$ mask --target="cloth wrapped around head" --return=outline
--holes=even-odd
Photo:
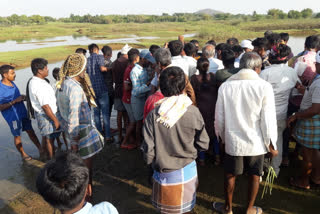
[[[72,78],[78,76],[84,71],[86,70],[87,63],[87,59],[86,58],[83,54],[79,54],[75,53],[68,56],[61,68],[59,74],[59,80],[56,85],[57,89],[61,89],[61,87],[66,78],[67,77]],[[96,107],[95,99],[96,97],[92,87],[90,79],[87,73],[85,73],[84,78],[80,78],[79,82],[83,89],[87,98],[89,105],[93,107]]]

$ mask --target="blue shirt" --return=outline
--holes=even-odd
[[[104,59],[105,58],[101,55],[99,55],[97,54],[93,53],[88,57],[87,62],[87,72],[90,78],[92,85],[94,91],[97,97],[101,96],[104,93],[108,92],[107,86],[104,80],[103,74],[102,73],[100,69],[100,66],[105,66]]]
[[[4,118],[8,123],[14,121],[21,121],[23,117],[24,118],[27,118],[27,111],[25,106],[23,102],[20,102],[1,112]],[[13,86],[9,86],[5,85],[0,81],[0,104],[3,104],[11,102],[17,98],[21,95],[19,90],[16,85],[12,82]]]
[[[148,92],[150,91],[150,86],[149,88],[146,84],[148,81],[148,74],[146,70],[141,66],[138,64],[136,64],[132,70],[130,74],[130,78],[132,83],[132,96],[139,97],[143,96]]]

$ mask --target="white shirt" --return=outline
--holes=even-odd
[[[297,74],[293,68],[289,67],[285,64],[273,64],[275,65],[268,66],[265,70],[261,71],[260,76],[260,77],[268,82],[272,85],[274,93],[275,99],[277,118],[277,120],[283,120],[287,119],[287,114],[289,99],[289,97],[298,80],[298,78]]]
[[[275,105],[273,90],[271,84],[261,79],[255,71],[248,69],[241,69],[238,73],[233,75],[224,83],[220,87],[218,93],[218,99],[216,104],[215,119],[215,127],[216,135],[220,137],[225,145],[226,153],[232,156],[255,156],[267,153],[270,143],[270,139],[273,143],[274,149],[276,149],[277,135],[277,125]]]
[[[189,67],[188,70],[188,76],[190,80],[191,76],[197,73],[197,60],[192,57],[188,56],[184,56],[183,58],[187,61]]]
[[[300,110],[305,110],[311,107],[313,103],[315,103],[319,104],[320,102],[320,76],[316,76],[311,85],[306,89],[300,106]]]
[[[187,60],[180,55],[178,56],[174,56],[171,58],[172,62],[171,66],[176,66],[181,68],[188,77],[189,75],[189,64]]]
[[[92,204],[88,202],[86,202],[85,206],[80,210],[79,211],[74,213],[75,214],[118,214],[118,212],[116,208],[110,203],[106,202],[102,202],[94,206],[92,206]]]
[[[45,80],[37,77],[33,76],[29,84],[29,92],[31,104],[35,112],[42,114],[44,114],[44,109],[43,111],[42,106],[47,105],[49,105],[54,115],[57,112],[57,108],[55,92],[51,85]]]
[[[207,59],[209,60],[209,72],[214,73],[218,72],[217,71],[217,70],[224,69],[224,66],[222,61],[216,58],[210,57],[212,58]]]

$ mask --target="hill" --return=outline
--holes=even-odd
[[[194,13],[197,14],[205,14],[213,16],[214,15],[224,13],[224,12],[216,10],[210,9],[204,9],[200,10]]]

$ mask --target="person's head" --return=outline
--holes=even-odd
[[[109,46],[103,46],[103,48],[101,50],[103,54],[106,59],[110,59],[112,56],[112,48]]]
[[[270,49],[274,47],[278,47],[281,41],[281,39],[280,34],[276,33],[274,33],[272,34],[268,36],[267,35],[267,39],[269,44],[268,48]]]
[[[243,69],[251,69],[255,71],[259,74],[261,71],[262,64],[262,60],[260,56],[255,52],[250,52],[243,54],[243,55],[240,61],[240,68]]]
[[[196,52],[198,52],[200,47],[199,46],[199,41],[194,39],[189,42],[193,44],[194,44],[196,48]]]
[[[232,49],[235,54],[235,58],[237,58],[243,53],[243,49],[240,45],[236,45],[232,47]]]
[[[7,64],[0,66],[0,72],[2,79],[5,79],[9,81],[14,81],[16,76],[15,72],[15,68],[13,66],[9,65],[5,65]]]
[[[171,58],[171,54],[169,50],[165,48],[160,48],[154,53],[154,57],[155,59],[157,64],[162,68],[169,66],[172,63]]]
[[[215,53],[215,46],[214,46],[210,44],[207,44],[203,47],[202,52],[202,56],[208,59],[214,57]]]
[[[216,43],[215,40],[212,39],[212,40],[207,41],[206,44],[209,44],[214,46],[215,47],[216,47]]]
[[[93,43],[94,44],[90,44],[88,47],[88,49],[90,54],[94,53],[98,54],[99,53],[99,49],[98,45]]]
[[[149,52],[151,53],[152,57],[156,51],[157,50],[161,47],[157,45],[152,44],[154,45],[151,45],[149,48]]]
[[[308,36],[305,41],[305,48],[310,51],[310,50],[314,50],[317,49],[317,48],[319,44],[320,38],[316,35],[311,35],[313,36]]]
[[[264,36],[266,38],[270,35],[274,33],[272,32],[274,31],[269,30],[265,31]]]
[[[217,58],[221,60],[221,55],[222,51],[229,49],[230,51],[231,47],[229,44],[225,43],[221,43],[217,45],[215,49],[217,54]]]
[[[203,74],[207,74],[209,67],[209,60],[206,58],[202,57],[198,59],[197,62],[197,68],[199,71],[199,73],[203,75]]]
[[[117,59],[118,59],[122,56],[121,52],[118,52],[117,55]]]
[[[179,40],[173,40],[175,41],[170,41],[168,45],[168,47],[170,51],[172,56],[179,56],[181,53],[183,49],[183,45],[181,41]]]
[[[242,41],[241,41],[240,45],[245,53],[253,51],[254,47],[251,40],[247,39]]]
[[[160,84],[160,88],[161,92],[165,97],[169,97],[179,95],[183,93],[186,84],[185,75],[183,71],[180,67],[174,66],[169,66],[161,72],[159,80]]]
[[[194,57],[196,55],[197,51],[196,46],[192,43],[188,43],[184,45],[184,51],[186,55],[187,56]]]
[[[127,44],[124,46],[123,47],[120,52],[121,55],[123,56],[127,56],[129,50],[133,48],[131,47]]]
[[[234,68],[235,57],[235,53],[230,49],[226,49],[221,52],[221,59],[225,68]]]
[[[31,69],[34,76],[39,76],[43,78],[47,77],[49,71],[47,67],[48,63],[49,62],[45,59],[41,58],[36,58],[31,61]]]
[[[75,52],[75,53],[84,54],[82,55],[86,56],[87,50],[86,50],[83,48],[77,48]]]
[[[135,48],[133,48],[129,50],[127,54],[128,54],[128,57],[129,63],[134,64],[139,62],[140,58],[139,54],[140,54],[139,50]]]
[[[231,38],[227,39],[226,43],[233,47],[235,45],[239,45],[239,43],[238,39],[233,37],[234,38]]]
[[[57,68],[54,68],[52,72],[53,77],[57,82],[59,80],[59,76],[60,68],[56,67]]]
[[[287,33],[280,33],[281,40],[280,43],[283,44],[287,44],[289,40],[289,34]]]
[[[280,64],[287,63],[288,59],[288,57],[291,53],[291,48],[288,46],[284,44],[280,44],[278,48],[277,49],[278,51],[274,57],[271,56],[269,60],[270,63],[273,64]]]
[[[268,51],[268,40],[266,38],[262,37],[260,38],[256,38],[252,43],[252,44],[254,47],[254,52],[258,53],[261,57],[264,57],[266,54],[267,49]]]
[[[59,155],[53,160],[49,161],[45,166],[40,172],[37,178],[36,183],[36,187],[40,195],[53,207],[63,212],[73,210],[78,207],[84,204],[86,195],[91,195],[91,188],[89,184],[89,171],[81,158],[77,154],[69,152],[71,153],[63,153]]]

